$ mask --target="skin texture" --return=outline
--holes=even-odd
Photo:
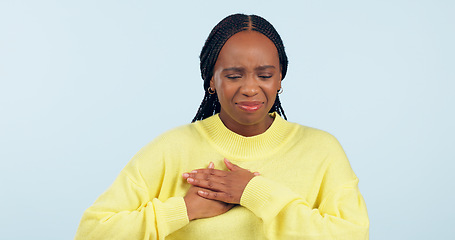
[[[190,173],[183,174],[183,176],[187,181],[189,183],[200,188],[197,192],[199,195],[205,198],[232,204],[240,204],[240,199],[245,188],[249,181],[255,176],[260,175],[257,172],[253,173],[232,163],[228,159],[224,159],[225,164],[230,171],[224,171],[211,168],[194,170]]]
[[[281,87],[281,71],[277,49],[271,40],[260,33],[255,31],[242,31],[230,37],[221,50],[214,68],[214,74],[210,84],[211,88],[216,91],[221,107],[220,118],[226,127],[237,134],[248,137],[264,133],[274,121],[268,114],[274,103],[277,92]],[[193,185],[188,192],[184,199],[187,207],[188,216],[190,220],[216,216],[224,213],[231,209],[235,204],[240,204],[240,200],[244,190],[251,179],[260,173],[253,173],[234,164],[225,158],[224,162],[229,171],[215,170],[212,162],[207,169],[198,169],[188,173],[184,173],[183,177],[189,184]]]
[[[195,219],[202,218],[212,217],[226,212],[232,208],[235,204],[229,204],[224,202],[211,200],[204,198],[198,195],[198,191],[202,191],[205,189],[194,186],[191,186],[184,198],[188,212],[188,217],[190,221]],[[207,170],[214,168],[214,164],[210,163]],[[188,210],[191,209],[192,211]]]
[[[277,49],[271,40],[260,33],[255,31],[242,31],[232,36],[225,44],[221,50],[217,60],[215,64],[213,77],[210,83],[211,88],[216,90],[221,107],[220,113],[220,117],[227,128],[236,133],[245,136],[252,136],[260,134],[266,131],[273,121],[268,112],[274,104],[277,92],[281,87],[281,71]],[[255,111],[248,111],[242,108],[243,103],[250,104],[259,103],[259,109]]]

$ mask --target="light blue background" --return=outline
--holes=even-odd
[[[369,209],[371,239],[448,239],[454,236],[454,143],[455,17],[455,2],[450,0],[328,1],[228,1],[217,3],[213,1],[49,1],[0,0],[0,213],[0,239],[72,239],[84,210],[111,184],[119,172],[140,148],[162,132],[191,121],[202,99],[203,92],[199,69],[198,55],[207,36],[214,25],[228,14],[239,12],[261,15],[273,23],[283,38],[290,62],[288,75],[283,83],[282,101],[289,120],[328,131],[336,136],[342,144],[360,181],[360,188]]]

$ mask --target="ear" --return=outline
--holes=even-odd
[[[277,90],[278,92],[281,88],[282,77],[282,73],[280,71],[280,76],[279,80],[280,79],[278,84],[278,88]]]
[[[215,89],[214,77],[212,75],[212,77],[210,81],[210,87],[213,89]]]

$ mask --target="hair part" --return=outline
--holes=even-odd
[[[208,37],[202,49],[200,56],[200,64],[201,76],[204,82],[203,86],[205,93],[204,97],[198,110],[196,115],[191,122],[202,120],[215,114],[220,112],[221,107],[216,94],[211,94],[207,91],[210,86],[210,81],[213,76],[213,70],[219,54],[226,41],[235,34],[242,31],[256,31],[264,35],[274,43],[278,52],[282,78],[283,81],[287,71],[288,61],[282,40],[280,36],[271,23],[259,16],[255,15],[234,14],[225,18],[214,27]],[[269,112],[276,112],[285,119],[287,120],[287,118],[282,107],[278,94],[277,95],[274,104]]]

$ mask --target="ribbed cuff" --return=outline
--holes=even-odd
[[[181,228],[189,223],[186,206],[183,197],[172,197],[165,201],[162,206],[162,214],[164,222],[166,227],[166,231],[167,235]]]
[[[264,207],[270,200],[270,195],[272,190],[266,183],[264,178],[260,176],[255,176],[257,177],[252,178],[245,188],[240,200],[240,205],[244,206],[254,212]]]
[[[265,221],[275,217],[288,203],[300,197],[298,195],[288,188],[280,184],[265,178],[261,176],[257,176],[250,180],[243,193],[240,201],[240,205],[244,206],[251,211],[257,216]]]

